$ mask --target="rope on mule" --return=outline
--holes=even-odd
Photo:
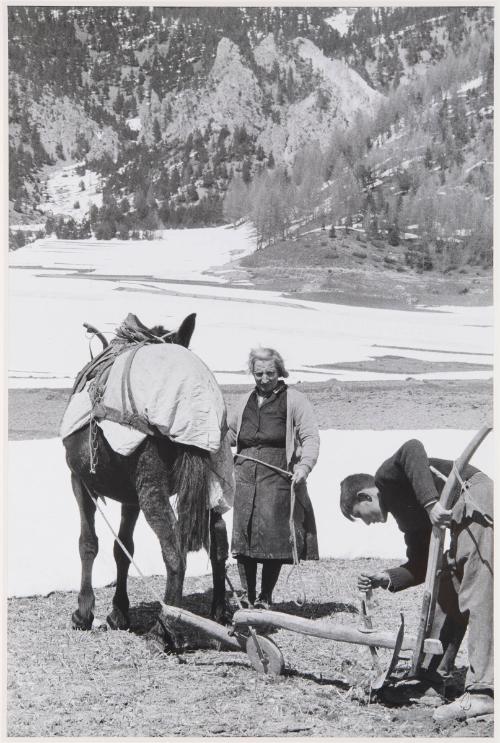
[[[97,498],[87,491],[95,505],[97,509],[100,513],[115,539],[123,551],[142,579],[145,581],[146,577],[137,564],[112,526],[100,505]],[[178,649],[169,641],[169,630],[164,621],[161,614],[158,617],[158,621],[163,628],[166,634],[167,641],[171,649],[176,656],[179,662],[186,662],[181,659]],[[159,594],[150,586],[147,587],[153,597],[159,602],[162,611],[167,608],[167,606]]]
[[[100,513],[115,539],[142,579],[145,581],[146,577],[137,564],[114,529],[100,505],[97,498],[95,497],[89,492],[89,494],[97,509]],[[163,608],[164,604],[164,601],[154,589],[154,588],[149,587],[150,591]]]

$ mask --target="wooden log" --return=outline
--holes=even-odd
[[[437,595],[439,588],[439,570],[443,556],[444,542],[446,529],[433,526],[429,547],[428,559],[424,589],[424,595],[420,614],[419,627],[412,660],[411,674],[416,677],[422,664],[424,653],[424,644],[431,631],[434,618]],[[491,425],[485,424],[476,434],[455,462],[455,468],[460,474],[482,442],[492,429]],[[442,490],[439,502],[442,507],[448,510],[450,507],[455,486],[458,480],[454,469],[452,469]]]
[[[352,643],[369,646],[375,646],[394,649],[397,637],[396,633],[392,633],[378,630],[363,632],[358,628],[351,625],[334,623],[326,620],[312,620],[270,610],[259,610],[243,609],[235,612],[233,622],[236,627],[250,625],[255,627],[264,626],[271,626],[303,634],[341,642]],[[415,637],[405,637],[402,646],[403,650],[413,649],[415,642]]]
[[[245,652],[245,648],[247,637],[245,637],[240,641],[236,635],[231,635],[229,628],[219,624],[207,618],[195,614],[184,609],[167,605],[163,603],[161,605],[163,615],[171,621],[184,623],[233,648]]]

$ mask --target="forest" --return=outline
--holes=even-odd
[[[368,238],[386,240],[392,247],[411,239],[410,264],[425,270],[469,262],[492,265],[493,179],[493,17],[491,8],[360,8],[354,13],[347,33],[341,35],[331,22],[332,8],[166,8],[126,7],[48,8],[18,6],[9,8],[9,183],[12,220],[11,247],[19,247],[30,234],[16,232],[14,223],[29,211],[35,222],[47,174],[66,163],[74,163],[78,173],[96,172],[102,185],[102,206],[92,205],[83,220],[68,214],[48,214],[44,232],[66,238],[94,236],[98,239],[152,237],[160,229],[253,221],[261,247],[289,237],[305,223],[327,225],[333,236],[337,231],[362,230]],[[237,46],[243,62],[258,82],[262,125],[286,125],[288,112],[313,93],[318,120],[336,105],[316,70],[296,54],[292,41],[298,37],[310,39],[327,58],[340,58],[381,94],[374,111],[361,111],[344,126],[336,126],[320,139],[311,138],[290,157],[261,144],[255,127],[228,114],[225,123],[216,125],[209,117],[203,125],[189,127],[184,137],[166,135],[174,115],[171,103],[184,91],[204,91],[220,40],[227,37]],[[56,106],[79,117],[71,134],[48,137],[43,116]],[[268,33],[282,56],[268,70],[257,64],[254,50]],[[140,131],[132,123],[145,117],[150,123]],[[98,129],[106,132],[100,144],[95,135]]]

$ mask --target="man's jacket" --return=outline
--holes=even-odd
[[[446,477],[450,474],[453,464],[451,460],[428,458],[421,441],[413,439],[402,445],[398,451],[381,465],[375,475],[375,484],[378,489],[383,508],[394,517],[405,538],[407,561],[401,566],[387,570],[390,577],[389,590],[395,592],[422,583],[425,579],[430,538],[432,527],[426,507],[438,501],[445,482],[429,469],[430,464]],[[471,465],[467,465],[462,474],[463,479],[468,479],[478,470]],[[457,501],[460,494],[460,485],[457,485],[453,494],[452,505]]]

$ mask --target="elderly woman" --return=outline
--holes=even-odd
[[[245,593],[242,597],[242,605],[254,605],[258,608],[268,608],[272,602],[272,594],[280,573],[282,564],[293,562],[293,545],[290,532],[291,486],[293,481],[295,492],[294,525],[299,559],[319,559],[314,514],[306,486],[307,477],[317,461],[319,450],[319,432],[311,405],[303,394],[292,388],[288,388],[283,379],[288,377],[282,356],[272,348],[260,348],[251,351],[248,366],[255,380],[255,388],[245,396],[229,418],[230,435],[239,455],[235,459],[236,490],[233,519],[232,552],[237,559],[241,583]],[[256,602],[257,563],[262,563],[261,591]],[[289,475],[280,472],[272,467],[286,471]]]

